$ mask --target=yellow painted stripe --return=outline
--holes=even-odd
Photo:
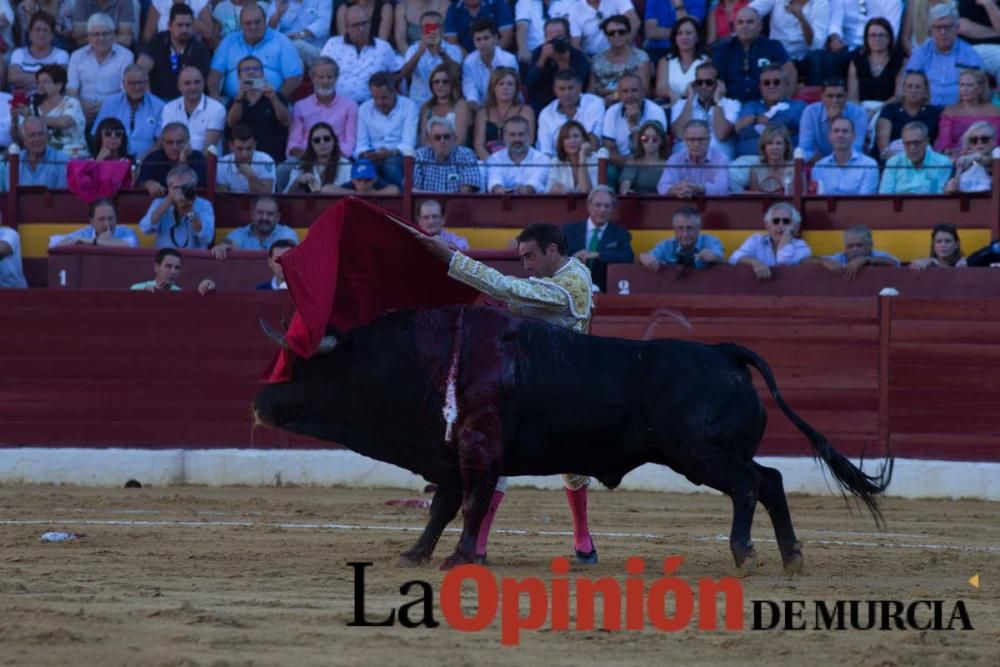
[[[22,258],[46,258],[48,254],[49,238],[54,235],[64,235],[80,229],[83,225],[76,223],[21,224],[18,229],[21,238]],[[154,247],[155,236],[140,234],[137,223],[124,225],[134,230],[139,237],[140,247],[149,248]],[[216,239],[222,239],[235,228],[219,228],[216,233]],[[301,240],[305,237],[306,229],[295,229]]]

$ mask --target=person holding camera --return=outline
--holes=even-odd
[[[420,17],[421,39],[411,44],[403,56],[404,64],[399,73],[399,79],[410,79],[409,96],[417,105],[422,105],[433,97],[431,82],[433,71],[440,65],[444,64],[456,71],[460,71],[463,58],[462,50],[456,45],[443,40],[442,35],[443,16],[435,11],[427,11]]]
[[[641,253],[639,257],[640,264],[651,271],[657,271],[664,265],[692,266],[701,269],[711,265],[724,262],[724,251],[722,242],[714,236],[701,233],[702,225],[701,217],[695,208],[685,206],[677,210],[672,216],[671,223],[675,233],[674,238],[666,239],[660,242],[648,253]]]
[[[138,56],[137,64],[149,74],[150,89],[154,95],[164,100],[171,100],[180,96],[178,85],[179,74],[182,69],[189,66],[195,67],[206,77],[210,69],[211,54],[207,47],[194,36],[194,15],[191,7],[183,3],[175,3],[170,10],[167,30],[157,33],[145,46]]]
[[[176,248],[209,249],[213,240],[215,228],[214,211],[210,202],[196,195],[197,176],[192,168],[182,165],[173,168],[167,175],[167,196],[154,200],[139,224],[140,231],[147,235],[156,234],[155,248]]]
[[[239,94],[228,102],[226,117],[226,140],[232,142],[235,128],[240,125],[249,127],[255,140],[257,148],[277,162],[283,160],[288,139],[291,117],[288,100],[280,93],[276,91],[264,77],[264,69],[260,60],[254,56],[247,56],[240,61],[237,67],[240,83]]]
[[[531,63],[525,78],[525,85],[530,102],[537,115],[555,98],[553,89],[556,72],[568,69],[579,73],[582,81],[590,81],[590,61],[582,51],[572,46],[570,42],[570,29],[569,19],[565,17],[549,18],[544,25],[544,42],[531,53]]]

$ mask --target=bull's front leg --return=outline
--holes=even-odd
[[[462,499],[463,529],[455,552],[442,563],[441,569],[446,570],[460,565],[474,562],[476,544],[482,522],[487,513],[502,467],[502,449],[499,417],[494,413],[468,418],[456,433],[463,492]]]
[[[456,480],[438,484],[431,503],[428,522],[422,534],[414,546],[409,550],[401,555],[397,564],[401,567],[412,567],[424,564],[429,560],[444,529],[451,520],[455,517],[462,502],[462,494],[460,482]]]

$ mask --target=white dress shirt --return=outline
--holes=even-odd
[[[891,25],[895,39],[894,43],[899,44],[900,26],[903,9],[901,0],[830,0],[831,10],[828,34],[838,36],[851,50],[863,46],[864,36],[864,27],[869,19],[878,17],[885,18]]]
[[[548,167],[550,159],[547,155],[528,146],[528,152],[520,164],[513,163],[506,148],[491,155],[486,162],[488,179],[487,190],[492,190],[494,186],[500,185],[507,190],[513,190],[523,185],[530,185],[537,194],[545,191]]]
[[[250,189],[247,177],[240,172],[237,167],[234,153],[230,153],[218,159],[217,168],[217,184],[227,187],[230,192],[248,193]],[[265,152],[255,151],[252,158],[250,167],[258,179],[273,181],[271,191],[273,191],[275,176],[275,164],[273,158]]]
[[[830,26],[831,13],[830,0],[809,0],[801,9],[807,23],[812,27],[813,39],[809,44],[805,41],[802,27],[798,19],[786,9],[787,3],[783,0],[755,0],[749,5],[763,17],[770,13],[770,38],[782,43],[792,60],[801,60],[809,50],[820,50],[824,48]]]
[[[360,105],[358,114],[357,135],[355,155],[368,151],[385,148],[398,151],[402,146],[416,147],[419,109],[413,101],[406,97],[397,95],[395,104],[388,114],[384,114],[376,108],[373,100],[369,100]]]
[[[733,254],[730,258],[729,263],[735,265],[744,257],[750,257],[758,260],[770,267],[778,265],[795,265],[813,254],[807,243],[800,239],[794,239],[783,247],[775,254],[771,240],[767,233],[758,233],[750,236],[745,241]]]
[[[581,123],[589,134],[593,134],[598,138],[602,136],[605,108],[604,99],[592,94],[582,93],[574,116],[568,116],[559,109],[559,102],[558,98],[549,103],[539,114],[537,149],[550,156],[556,156],[555,143],[560,129],[568,120],[575,120]]]
[[[429,82],[432,71],[444,61],[442,57],[425,50],[418,60],[417,65],[412,74],[408,97],[419,106],[430,99],[432,95]],[[463,59],[463,54],[460,47],[447,41],[442,41],[441,48],[455,63],[461,63]],[[408,63],[420,47],[420,42],[414,42],[409,47],[403,57],[403,64]]]
[[[168,123],[177,122],[187,125],[190,135],[190,146],[193,150],[202,151],[206,148],[205,143],[205,136],[207,131],[216,130],[221,132],[225,128],[226,118],[226,112],[224,107],[217,101],[203,94],[201,99],[193,112],[189,116],[184,106],[184,98],[180,97],[171,101],[164,105],[161,115],[160,132]]]
[[[339,35],[329,39],[321,50],[321,55],[330,57],[338,63],[340,74],[337,80],[336,89],[337,94],[350,98],[360,105],[371,97],[368,81],[372,74],[381,71],[395,72],[401,69],[402,64],[397,53],[386,41],[376,38],[372,44],[366,44],[360,51],[352,44],[345,42],[345,37]]]
[[[717,138],[711,116],[714,106],[706,107],[702,105],[700,99],[696,94],[693,104],[690,120],[703,120],[708,124],[710,136],[710,147],[714,148],[723,154],[729,161],[735,157],[735,147],[737,136],[735,132],[727,139],[721,142]],[[724,118],[731,123],[735,124],[742,104],[737,100],[730,98],[723,98],[719,104],[722,110]],[[686,100],[680,100],[671,106],[671,124],[675,123],[683,112],[686,105]],[[683,141],[675,141],[673,147],[672,153],[676,154],[686,149]]]
[[[634,6],[630,0],[601,0],[596,10],[585,0],[558,0],[549,7],[549,17],[567,17],[571,23],[571,37],[581,37],[581,48],[589,57],[608,49],[610,45],[606,36],[600,26],[604,19],[616,15],[624,15],[630,11],[635,12]],[[578,32],[573,32],[574,26]],[[638,26],[632,26],[634,30]]]
[[[603,138],[613,140],[620,155],[629,157],[633,153],[631,140],[632,130],[627,119],[624,114],[624,105],[621,101],[609,107],[604,116],[603,127]],[[667,127],[666,115],[663,108],[645,98],[642,102],[642,109],[640,118],[635,126],[635,130],[648,121],[658,121],[665,132]]]
[[[492,62],[487,66],[483,61],[481,54],[477,51],[471,52],[464,60],[462,66],[462,83],[463,95],[470,104],[484,105],[486,99],[489,81],[492,70],[498,67],[509,67],[517,70],[518,64],[516,56],[496,46]]]

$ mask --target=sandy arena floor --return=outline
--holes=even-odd
[[[810,629],[802,631],[655,631],[551,631],[524,631],[520,647],[501,647],[499,621],[480,633],[463,633],[446,626],[435,600],[438,628],[352,627],[354,580],[348,561],[374,561],[367,573],[367,609],[372,620],[415,598],[398,594],[400,585],[415,578],[431,582],[436,596],[443,575],[434,567],[402,571],[393,565],[422,527],[426,509],[385,504],[388,500],[415,496],[407,491],[306,488],[178,488],[105,490],[67,487],[1,487],[0,492],[0,665],[306,665],[653,665],[1000,665],[1000,507],[999,503],[887,500],[887,532],[877,533],[869,516],[855,511],[852,517],[840,498],[792,497],[791,506],[807,564],[803,576],[784,578],[766,512],[758,507],[754,534],[758,555],[758,573],[745,582],[745,609],[755,600],[945,600],[946,622],[955,601],[964,599],[974,631],[831,631]],[[602,562],[593,568],[574,566],[570,576],[625,578],[624,559],[642,555],[652,584],[664,555],[684,556],[680,575],[689,580],[731,575],[732,565],[726,540],[730,518],[729,499],[707,495],[601,492],[591,494],[591,517]],[[501,510],[490,552],[494,575],[550,579],[549,560],[570,550],[569,515],[563,494],[514,489]],[[38,538],[46,530],[76,530],[88,536],[75,543],[43,544]],[[451,551],[458,533],[447,531],[437,549],[438,562]],[[476,610],[469,594],[463,608],[470,615]],[[977,572],[981,577],[979,590],[967,582]]]

